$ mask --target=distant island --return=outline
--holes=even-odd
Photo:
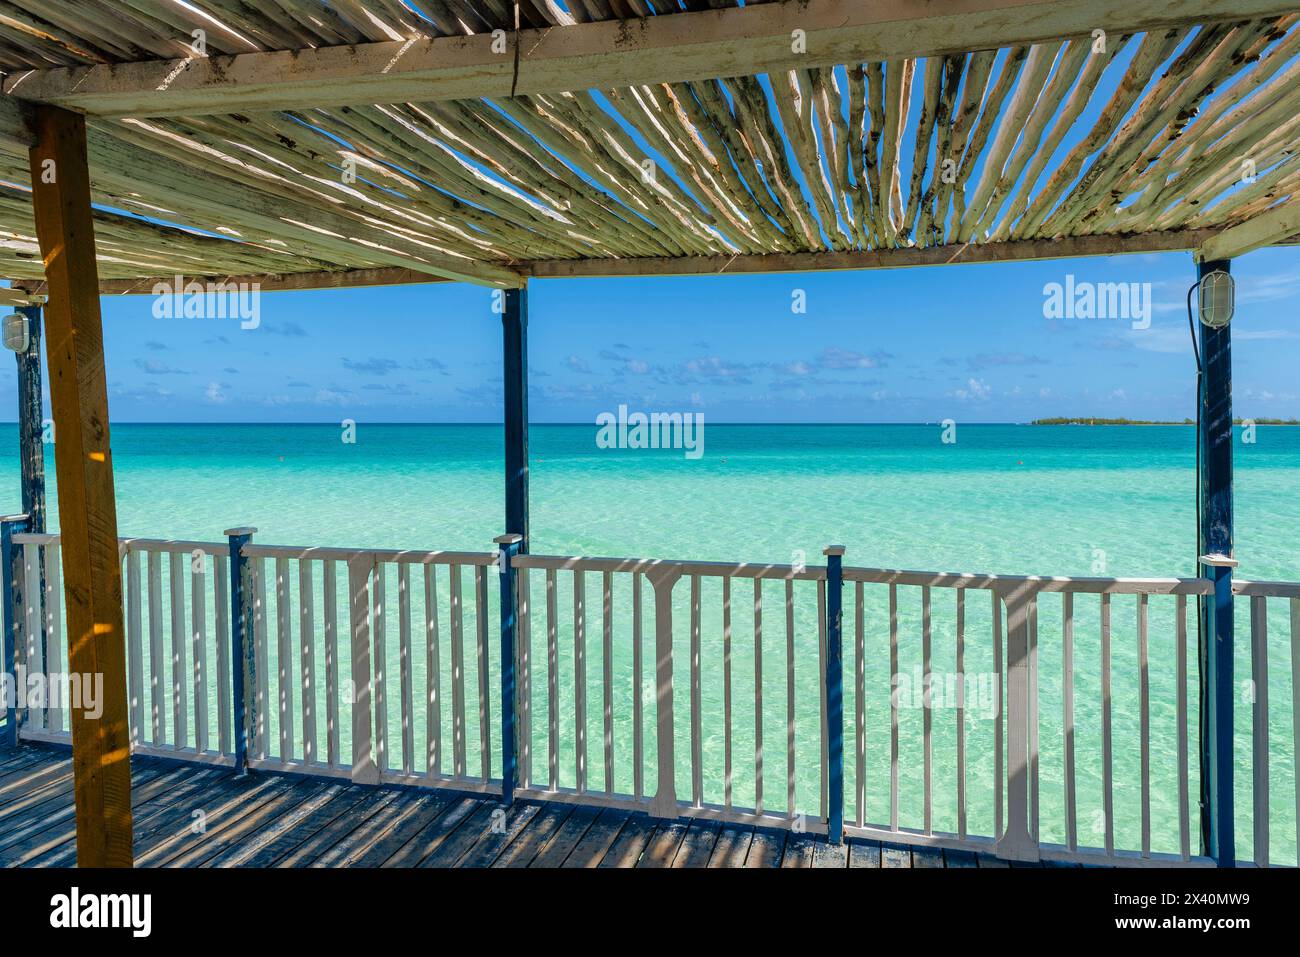
[[[1031,425],[1061,425],[1142,426],[1165,425],[1194,425],[1195,421],[1189,418],[1179,421],[1139,420],[1124,418],[1070,417],[1053,417],[1032,420]],[[1256,425],[1300,425],[1300,421],[1295,418],[1288,419],[1272,418],[1256,418],[1248,420],[1235,418],[1234,425],[1243,425],[1247,420]]]

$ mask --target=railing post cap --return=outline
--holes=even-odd
[[[26,521],[30,520],[30,515],[26,513],[0,516],[0,523],[8,524]]]
[[[523,536],[518,533],[507,533],[493,539],[494,543],[501,545],[508,545],[522,542]]]
[[[823,555],[828,556],[843,556],[846,551],[846,547],[841,545],[828,545],[823,550]]]
[[[1239,563],[1234,557],[1218,553],[1199,555],[1199,562],[1205,565],[1213,567],[1224,567],[1233,568],[1238,567]]]
[[[257,532],[257,527],[236,527],[225,530],[224,535],[228,537],[247,536],[251,536]]]

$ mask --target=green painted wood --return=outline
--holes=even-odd
[[[709,862],[721,828],[720,821],[697,820],[691,823],[684,837],[672,864],[673,868],[697,868],[707,866]]]
[[[679,820],[662,822],[652,837],[636,865],[639,868],[665,868],[670,867],[689,827],[688,822]]]
[[[479,838],[477,842],[461,860],[458,866],[470,868],[489,868],[499,855],[518,837],[541,810],[541,806],[537,804],[516,802],[506,810],[498,828],[489,827]]]
[[[641,812],[632,814],[624,824],[618,835],[598,865],[602,868],[628,868],[635,867],[658,827],[658,821]]]
[[[598,808],[578,806],[567,818],[533,860],[529,867],[538,868],[557,868],[561,866],[583,838],[600,813]]]
[[[721,829],[708,862],[709,868],[743,868],[753,841],[754,828],[750,826],[728,824]]]
[[[493,863],[492,867],[528,867],[541,849],[561,826],[574,809],[572,805],[547,805],[533,818],[524,830],[502,853]]]
[[[750,868],[773,868],[780,867],[783,859],[785,846],[789,833],[783,830],[755,828],[749,852],[745,860],[745,867]]]
[[[624,826],[632,816],[632,812],[620,809],[604,808],[562,866],[566,868],[594,868],[599,866],[610,850]]]
[[[862,841],[854,840],[849,845],[849,868],[870,868],[877,869],[882,866],[881,846],[879,841],[866,840]]]

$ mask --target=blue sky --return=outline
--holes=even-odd
[[[1194,373],[1183,298],[1196,273],[1187,253],[1037,262],[810,274],[534,281],[530,293],[531,417],[534,422],[587,422],[621,404],[647,411],[701,411],[714,422],[809,422],[1020,421],[1057,414],[1179,419],[1193,415]],[[154,318],[152,296],[105,297],[103,306],[111,413],[115,421],[257,422],[496,422],[501,410],[501,333],[488,290],[461,285],[435,285],[261,294],[261,326],[245,331],[237,319]],[[1238,310],[1233,324],[1236,409],[1243,416],[1300,416],[1300,247],[1260,250],[1234,262]],[[1044,286],[1069,275],[1077,282],[1152,283],[1151,328],[1138,331],[1126,319],[1044,319]],[[13,364],[4,363],[0,383],[14,389]],[[793,311],[801,289],[807,312]]]

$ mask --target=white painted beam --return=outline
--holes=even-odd
[[[1300,233],[1300,201],[1293,197],[1287,201],[1237,225],[1221,231],[1201,244],[1195,251],[1195,257],[1198,262],[1215,261],[1235,258],[1255,249],[1274,244]]]
[[[489,34],[202,58],[73,67],[10,74],[4,81],[5,93],[101,116],[154,116],[292,109],[544,93],[762,73],[774,70],[963,52],[1091,34],[1096,28],[1115,34],[1219,20],[1241,20],[1293,12],[1294,0],[1087,0],[878,0],[869,3],[838,0],[788,0],[775,3],[520,31],[516,59],[513,35],[502,45]]]

